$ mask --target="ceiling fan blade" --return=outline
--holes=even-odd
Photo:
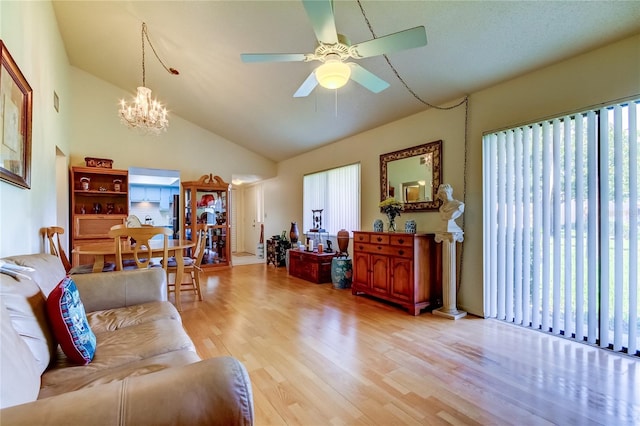
[[[305,97],[309,95],[318,84],[318,82],[315,76],[315,70],[311,72],[311,73],[298,89],[292,97]]]
[[[351,79],[355,81],[367,89],[374,93],[378,93],[384,90],[390,86],[387,82],[378,77],[374,74],[362,67],[358,64],[354,63],[347,63],[351,68]]]
[[[318,41],[327,44],[334,44],[338,42],[338,38],[335,23],[333,4],[333,0],[303,0],[303,4],[311,22],[315,34]]]
[[[358,58],[365,58],[394,52],[423,46],[427,44],[427,38],[424,26],[421,26],[409,29],[378,38],[353,45],[351,48],[356,53],[351,57]]]
[[[247,63],[260,62],[284,62],[305,61],[306,54],[282,54],[273,53],[269,54],[241,54],[241,58],[243,62]]]

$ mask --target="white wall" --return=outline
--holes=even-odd
[[[23,189],[0,181],[0,256],[37,252],[42,251],[43,246],[39,231],[42,227],[66,222],[66,218],[57,218],[56,181],[56,146],[64,154],[69,154],[69,126],[70,120],[68,63],[51,4],[47,2],[12,2],[0,1],[0,36],[33,90],[32,156],[31,161],[31,190]],[[55,89],[60,99],[60,113],[53,108],[53,93]]]
[[[482,157],[481,140],[483,132],[545,117],[640,93],[640,36],[636,36],[475,93],[470,96],[467,187],[464,219],[463,268],[458,303],[461,308],[478,315],[483,315],[482,270]],[[374,218],[383,218],[377,206],[379,199],[379,154],[439,139],[443,139],[443,181],[454,186],[454,198],[463,199],[464,129],[464,107],[448,111],[428,110],[338,142],[278,164],[278,177],[265,184],[265,210],[270,213],[266,223],[265,235],[272,235],[294,220],[301,224],[303,216],[312,212],[302,212],[302,176],[306,173],[360,161],[362,185],[362,230],[371,230]],[[416,219],[419,233],[431,231],[439,221],[437,212],[403,214],[399,221],[401,227],[405,219]]]
[[[168,130],[158,136],[141,134],[128,128],[121,123],[117,114],[119,99],[130,100],[133,96],[135,88],[128,92],[116,87],[77,68],[71,66],[71,74],[73,95],[72,112],[74,119],[71,134],[71,165],[84,165],[84,156],[113,159],[113,168],[127,169],[131,166],[179,170],[181,181],[198,180],[202,175],[211,173],[219,176],[227,182],[231,182],[232,174],[253,174],[269,178],[275,176],[276,166],[274,162],[241,147],[215,134],[201,128],[183,119],[175,114],[170,114]],[[156,94],[161,98],[160,90]]]

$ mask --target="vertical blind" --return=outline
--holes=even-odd
[[[484,135],[483,140],[484,234],[484,254],[485,312],[488,316],[632,354],[638,354],[637,338],[640,333],[640,320],[638,316],[638,212],[640,208],[638,197],[638,133],[639,99]]]
[[[360,164],[353,164],[316,173],[305,175],[303,181],[303,229],[307,230],[312,228],[312,210],[322,210],[322,227],[331,235],[336,235],[340,229],[355,230],[360,229]]]

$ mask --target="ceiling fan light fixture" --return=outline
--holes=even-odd
[[[321,86],[330,89],[337,89],[343,87],[348,82],[351,75],[351,68],[339,59],[329,59],[315,70],[315,75],[318,82]]]

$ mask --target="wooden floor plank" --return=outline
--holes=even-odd
[[[284,268],[255,264],[202,274],[203,302],[187,293],[182,294],[183,322],[202,358],[230,355],[243,361],[253,382],[256,425],[504,425],[588,424],[617,425],[640,424],[640,375],[638,359],[500,322],[470,316],[454,321],[424,313],[415,317],[398,307],[369,297],[353,296],[349,290],[336,290],[329,284],[318,285],[289,276]]]

